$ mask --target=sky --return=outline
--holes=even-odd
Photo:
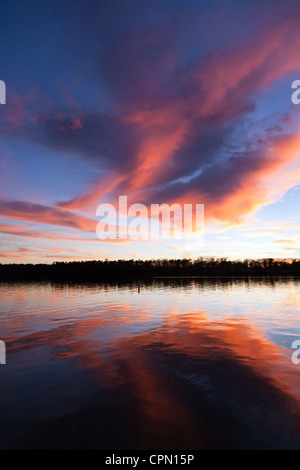
[[[48,263],[73,260],[226,257],[232,259],[261,258],[300,258],[299,206],[300,186],[300,106],[292,103],[292,82],[300,79],[300,4],[296,1],[243,1],[115,0],[50,0],[11,0],[1,5],[0,78],[6,85],[6,104],[0,104],[0,263]],[[153,204],[204,204],[204,239],[192,242],[174,239],[98,239],[96,231],[98,222],[97,207],[105,202],[117,207],[121,195],[128,197],[128,205],[143,204],[148,208]]]

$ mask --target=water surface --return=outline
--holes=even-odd
[[[300,367],[291,362],[291,343],[300,337],[300,279],[266,279],[181,279],[157,280],[141,286],[140,292],[135,284],[111,285],[78,285],[42,283],[0,284],[0,338],[7,343],[7,365],[0,365],[0,449],[96,449],[114,450],[129,449],[224,449],[271,448],[300,449]]]

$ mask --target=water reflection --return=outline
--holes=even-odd
[[[7,343],[7,366],[0,367],[1,383],[0,398],[1,448],[81,448],[124,449],[300,448],[300,369],[291,362],[291,342],[300,335],[299,296],[299,279],[157,279],[151,283],[141,283],[139,293],[136,283],[112,285],[1,284],[0,338]]]

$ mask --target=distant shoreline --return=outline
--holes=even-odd
[[[300,260],[275,260],[270,258],[255,260],[231,261],[224,258],[200,258],[195,260],[180,259],[166,260],[140,260],[96,261],[56,262],[52,264],[0,264],[0,281],[40,280],[61,281],[98,281],[127,280],[136,281],[144,279],[188,278],[247,277],[260,277],[264,276],[275,277],[300,277]]]

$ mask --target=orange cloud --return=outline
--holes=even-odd
[[[96,222],[89,218],[70,211],[63,210],[59,208],[26,202],[18,201],[0,201],[0,217],[13,218],[11,219],[40,223],[50,225],[54,225],[68,227],[86,231],[95,231],[96,226]]]
[[[240,47],[227,51],[222,51],[194,62],[187,71],[178,75],[178,94],[161,96],[154,100],[134,101],[131,108],[123,110],[123,120],[135,125],[137,132],[143,135],[135,155],[128,155],[128,173],[125,163],[109,172],[106,177],[102,177],[83,193],[64,207],[80,209],[90,209],[92,204],[96,206],[100,203],[104,195],[129,194],[132,200],[142,202],[143,197],[148,200],[158,187],[179,177],[185,174],[185,153],[184,146],[197,135],[194,126],[197,121],[209,128],[215,129],[238,118],[240,114],[249,111],[249,101],[253,94],[265,88],[291,71],[300,68],[299,46],[297,36],[293,33],[296,22],[292,16],[261,33],[259,37]],[[247,215],[273,200],[276,190],[271,184],[270,178],[282,177],[277,192],[282,194],[298,182],[299,170],[288,170],[287,163],[296,163],[299,141],[298,135],[279,138],[276,143],[271,140],[265,154],[260,156],[262,163],[255,168],[249,168],[248,174],[236,172],[236,185],[215,201],[213,192],[209,196],[200,188],[194,191],[185,190],[184,199],[208,204],[208,216],[223,221],[237,223],[245,219]],[[191,159],[195,160],[197,156],[193,155]],[[212,188],[214,184],[213,178],[211,184]]]

